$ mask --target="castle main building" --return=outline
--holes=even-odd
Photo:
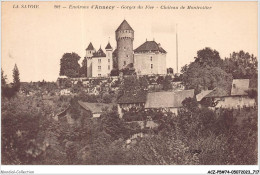
[[[125,19],[120,25],[115,32],[115,36],[117,44],[117,46],[114,51],[109,42],[105,48],[106,52],[105,54],[101,47],[97,52],[91,42],[86,50],[87,66],[87,77],[105,77],[109,75],[113,67],[113,63],[116,62],[115,67],[120,70],[133,67],[138,75],[161,74],[166,74],[166,56],[167,52],[159,44],[154,41],[147,41],[133,51],[134,31]]]

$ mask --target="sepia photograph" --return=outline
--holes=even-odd
[[[258,1],[207,1],[203,2],[173,1],[117,1],[113,2],[105,1],[47,1],[3,1],[1,5],[1,165],[211,165],[258,165]],[[258,174],[259,170],[251,171],[249,173]]]

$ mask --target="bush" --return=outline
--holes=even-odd
[[[97,103],[98,101],[98,96],[97,96],[93,94],[89,94],[85,92],[83,92],[83,91],[79,93],[78,98],[80,100],[84,102]]]
[[[110,75],[111,76],[119,76],[119,70],[117,69],[112,69]]]
[[[104,94],[102,98],[103,103],[111,103],[112,101],[112,96],[109,94]]]
[[[2,96],[8,98],[9,99],[15,96],[17,91],[16,92],[15,88],[7,86],[2,86]]]

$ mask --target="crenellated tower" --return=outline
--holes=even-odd
[[[133,55],[133,45],[134,35],[134,31],[131,26],[130,26],[126,20],[124,20],[120,25],[116,31],[115,34],[116,34],[117,48],[117,53],[118,69],[120,70],[126,67],[130,64],[134,62]]]

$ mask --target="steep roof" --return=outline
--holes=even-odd
[[[208,97],[221,97],[234,96],[238,96],[247,95],[247,92],[245,91],[249,90],[249,79],[235,79],[232,81],[232,85],[230,82],[229,84],[226,88],[218,87],[212,90],[213,91],[209,93],[200,99],[202,99]],[[199,101],[198,98],[197,100]]]
[[[194,91],[193,89],[191,90],[175,91],[167,92],[169,91],[158,92],[154,92],[148,93],[147,98],[145,105],[145,108],[173,108],[182,107],[182,101],[186,98],[191,97],[192,99],[194,95]]]
[[[91,42],[90,43],[86,49],[87,50],[95,50]]]
[[[67,108],[60,112],[61,113],[59,113],[55,115],[59,117],[63,117],[67,114],[67,110],[70,108],[70,104]]]
[[[156,51],[163,53],[168,53],[159,45],[161,44],[159,44],[154,41],[147,41],[134,50],[135,53],[150,52],[158,52]]]
[[[113,49],[112,48],[110,44],[110,42],[109,41],[106,47],[104,48],[107,50]]]
[[[206,90],[204,91],[203,91],[200,93],[196,95],[197,102],[198,101],[200,101],[206,96],[214,90]]]
[[[83,108],[88,111],[91,111],[93,113],[102,113],[103,109],[105,108],[112,109],[112,104],[98,103],[90,103],[86,102],[78,101],[79,105]]]
[[[138,91],[132,91],[127,92],[120,97],[117,102],[119,104],[131,104],[140,103],[144,103],[146,102],[147,92],[142,90]]]
[[[220,88],[222,87],[218,87],[214,89],[213,88],[212,92],[205,96],[206,97],[223,97],[230,96],[230,89]]]
[[[123,21],[117,29],[116,32],[120,30],[130,30],[134,31],[131,26],[130,26],[126,20],[123,20]]]
[[[93,57],[106,57],[106,55],[101,48],[100,46],[100,48],[97,52],[93,53]]]
[[[249,79],[234,79],[232,83],[231,96],[234,95],[247,95],[246,91],[249,90]]]

